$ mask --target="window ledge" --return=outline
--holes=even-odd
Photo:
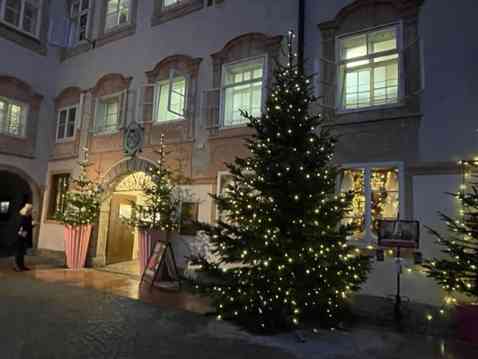
[[[136,24],[132,23],[129,24],[119,25],[101,34],[99,38],[96,41],[96,47],[100,47],[112,42],[122,39],[135,34],[136,30]]]
[[[63,48],[61,53],[60,60],[62,62],[72,57],[77,56],[81,54],[89,51],[92,47],[91,43],[86,42],[82,42],[71,48]]]
[[[337,115],[340,115],[352,113],[356,113],[372,111],[377,111],[396,108],[400,108],[405,107],[405,104],[403,104],[399,102],[391,104],[383,105],[369,106],[361,108],[356,109],[352,109],[346,110],[348,109],[341,109],[336,111]]]
[[[70,143],[74,142],[76,138],[76,136],[74,136],[70,138],[60,139],[56,139],[55,141],[55,145],[57,144],[61,144]]]
[[[41,55],[46,56],[47,54],[47,48],[44,42],[38,38],[16,29],[0,21],[0,37],[4,38]]]
[[[204,7],[204,0],[191,0],[190,1],[167,8],[160,8],[156,9],[151,21],[151,26],[155,26],[188,14],[195,11],[200,10]]]
[[[157,127],[173,125],[181,124],[190,120],[186,119],[187,118],[181,118],[179,119],[172,120],[166,121],[153,121],[151,122],[153,127]]]
[[[94,132],[92,133],[94,137],[100,137],[113,136],[119,134],[120,134],[121,131],[119,130],[115,131],[105,132]]]

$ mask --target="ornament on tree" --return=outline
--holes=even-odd
[[[215,261],[200,257],[190,258],[207,277],[216,279],[211,283],[195,283],[200,291],[211,296],[216,306],[218,319],[233,320],[255,331],[271,331],[296,328],[307,318],[315,317],[325,326],[334,326],[341,320],[348,295],[363,283],[369,270],[369,260],[346,241],[352,227],[343,224],[352,196],[336,193],[337,170],[331,163],[336,141],[324,127],[325,119],[317,114],[310,113],[309,106],[315,100],[310,79],[299,70],[292,51],[294,34],[289,31],[288,46],[288,62],[286,66],[278,64],[275,73],[275,83],[270,92],[265,112],[259,119],[246,112],[241,113],[249,121],[248,126],[255,130],[255,135],[247,141],[251,155],[247,158],[238,158],[228,166],[233,180],[223,193],[214,197],[221,215],[216,225],[200,224],[210,241]]]

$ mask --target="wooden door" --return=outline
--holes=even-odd
[[[131,203],[136,201],[136,197],[125,195],[114,195],[111,201],[108,239],[106,253],[106,260],[107,264],[111,264],[133,260],[134,234],[134,228],[124,223],[121,219],[121,217],[131,217],[133,208]]]

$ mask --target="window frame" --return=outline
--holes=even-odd
[[[392,161],[388,162],[378,162],[356,163],[346,163],[339,166],[339,172],[336,184],[336,193],[341,193],[342,177],[342,172],[345,170],[364,170],[364,192],[365,202],[364,225],[365,229],[363,237],[357,238],[349,238],[350,241],[360,242],[369,245],[377,242],[377,238],[371,231],[372,220],[371,207],[372,202],[371,173],[373,170],[388,169],[393,168],[398,170],[399,187],[398,192],[398,199],[399,203],[398,208],[398,220],[404,220],[407,216],[406,212],[405,170],[405,166],[403,162],[397,161]]]
[[[24,139],[27,138],[28,120],[30,106],[26,103],[9,98],[0,96],[0,100],[7,103],[7,107],[12,104],[21,107],[22,111],[21,112],[21,117],[20,122],[23,126],[22,125],[22,130],[20,135],[15,134],[3,131],[2,127],[0,125],[0,135],[16,138]],[[8,115],[8,109],[7,111],[7,117]]]
[[[128,19],[125,23],[117,24],[107,29],[108,4],[111,0],[104,0],[104,4],[105,8],[103,16],[104,16],[104,20],[103,31],[104,34],[108,34],[117,31],[122,28],[128,26],[132,24],[132,12],[133,8],[132,5],[134,0],[128,0]],[[118,7],[121,1],[122,0],[118,0]],[[119,13],[119,9],[117,12]]]
[[[83,0],[74,0],[70,2],[69,14],[69,18],[71,22],[76,24],[76,32],[74,33],[73,46],[77,46],[86,43],[90,43],[88,38],[90,34],[91,20],[94,0],[88,0],[88,7],[82,11]],[[85,35],[85,39],[81,40],[79,39],[80,33],[80,20],[82,15],[87,14],[87,19]],[[73,6],[75,3],[79,3],[78,14],[73,18]],[[70,34],[70,38],[73,36]]]
[[[42,21],[44,0],[38,0],[40,1],[38,9],[38,17],[35,32],[34,34],[23,29],[23,25],[25,5],[26,0],[18,0],[22,2],[21,3],[19,18],[19,26],[15,26],[15,25],[9,22],[4,19],[7,0],[3,0],[0,4],[0,22],[5,25],[21,33],[34,38],[40,41],[40,34],[42,25]]]
[[[250,80],[234,85],[225,85],[225,80],[227,68],[236,66],[245,63],[261,59],[263,60],[263,71],[261,91],[261,115],[264,113],[267,93],[266,91],[268,80],[268,67],[269,57],[267,53],[262,54],[262,55],[245,58],[235,61],[224,63],[221,66],[220,100],[219,101],[220,111],[219,128],[224,129],[241,128],[247,126],[247,122],[229,125],[225,125],[226,111],[226,90],[235,86],[250,84],[258,81],[256,80]]]
[[[60,143],[69,142],[74,140],[76,135],[79,115],[79,106],[80,105],[76,104],[74,105],[65,107],[58,109],[57,114],[56,130],[55,135],[55,139],[56,143]],[[74,130],[73,136],[69,137],[66,136],[67,132],[67,127],[69,116],[69,111],[74,108],[76,109],[75,115]],[[61,113],[61,112],[66,111],[67,111],[67,119],[65,125],[64,133],[64,137],[60,138],[58,136],[59,125]]]
[[[221,190],[223,183],[223,177],[230,176],[232,176],[230,172],[226,170],[222,170],[224,171],[217,171],[216,190],[216,195],[218,196],[222,194]],[[216,223],[221,219],[221,214],[217,204],[215,200],[214,202],[215,214],[214,218]]]
[[[68,184],[67,191],[71,180],[71,172],[59,172],[57,173],[50,173],[49,189],[48,194],[48,205],[46,213],[46,220],[55,220],[56,209],[57,207],[57,202],[56,202],[58,194],[58,178],[66,178]]]
[[[358,112],[391,108],[402,106],[401,100],[403,97],[405,86],[403,55],[404,48],[403,37],[403,22],[399,21],[363,29],[359,31],[344,33],[335,37],[335,42],[336,71],[337,77],[336,82],[337,86],[335,95],[337,112],[338,114]],[[345,86],[343,73],[342,66],[349,62],[354,62],[364,60],[371,60],[377,57],[381,57],[398,54],[397,64],[398,62],[398,76],[397,101],[393,103],[376,105],[372,104],[360,108],[347,109],[344,104],[344,96],[345,92],[343,90]],[[381,52],[378,54],[368,54],[349,60],[341,60],[341,43],[343,39],[362,35],[366,35],[367,40],[369,34],[392,28],[395,28],[397,46],[396,50],[389,50]],[[373,63],[369,63],[367,67],[373,69]],[[366,68],[366,65],[362,66],[358,66],[355,68]],[[371,87],[370,93],[373,91]],[[368,49],[368,40],[367,47]]]
[[[94,122],[93,131],[95,136],[108,135],[114,134],[120,131],[121,124],[123,116],[123,101],[128,100],[124,98],[124,91],[120,91],[112,94],[99,97],[96,98],[95,105]],[[118,101],[118,116],[117,125],[114,130],[106,131],[105,130],[99,131],[97,126],[98,126],[98,112],[99,108],[98,107],[101,103],[101,106],[105,106],[104,102],[117,97]]]
[[[154,82],[153,97],[153,119],[152,121],[153,125],[160,125],[170,123],[179,122],[185,120],[187,116],[187,112],[189,104],[188,100],[188,96],[189,92],[188,89],[190,82],[190,76],[181,73],[179,76],[171,76],[167,79]],[[182,117],[170,111],[169,111],[171,99],[172,87],[174,80],[179,78],[183,78],[185,82],[184,104],[183,113]],[[161,93],[159,88],[167,83],[169,87],[168,92],[168,99],[166,105],[167,111],[177,116],[176,118],[169,120],[165,120],[159,121],[160,99]]]

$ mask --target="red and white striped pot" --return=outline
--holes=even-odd
[[[65,226],[65,247],[66,263],[68,268],[76,270],[80,269],[85,267],[86,258],[92,229],[93,225],[89,224],[88,225],[72,226]]]

